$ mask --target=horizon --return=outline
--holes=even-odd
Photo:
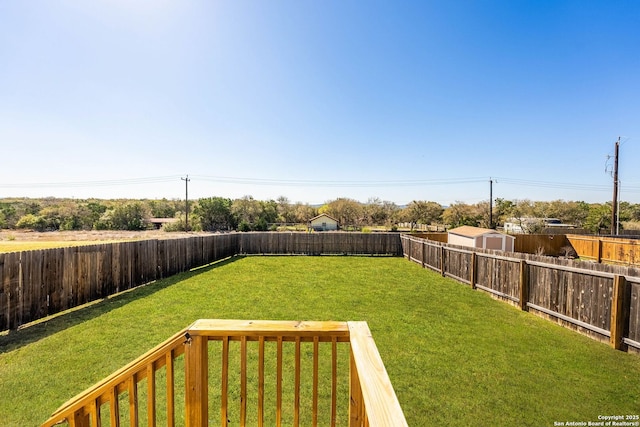
[[[168,198],[164,197],[158,198],[150,198],[146,197],[138,198],[108,198],[88,197],[84,198],[48,196],[40,197],[12,196],[10,197],[0,197],[0,203],[9,200],[66,200],[79,202],[82,201],[125,201],[141,201],[139,202],[165,200],[169,202],[176,202],[185,203],[184,197]],[[292,205],[299,204],[309,206],[316,209],[340,199],[348,199],[360,204],[365,205],[373,203],[375,199],[380,202],[387,202],[394,203],[398,208],[403,209],[407,207],[413,202],[431,202],[440,203],[433,200],[423,199],[415,199],[403,204],[398,204],[392,201],[374,198],[365,201],[343,197],[337,197],[320,203],[311,203],[291,200],[287,198],[287,202]],[[565,200],[561,199],[551,200],[511,199],[502,199],[516,203],[522,202],[543,203],[552,203],[556,202],[567,203],[586,203],[589,205],[601,205],[612,204],[612,201],[596,202],[586,202],[583,200]],[[252,197],[254,200],[263,202],[272,201],[279,203],[278,198],[260,199],[254,197],[250,195],[246,195],[236,198],[214,195],[197,198],[189,198],[189,203],[196,202],[202,199],[221,197],[233,201],[242,199],[246,197]],[[484,203],[489,203],[489,198],[475,203],[469,203],[461,201],[455,201],[450,205],[439,204],[444,209],[451,207],[451,205],[460,203],[472,206]],[[633,203],[622,200],[620,203],[629,203],[629,205],[640,205],[640,203]],[[498,198],[494,198],[494,209],[495,203]]]
[[[342,197],[364,202],[375,197],[404,206],[414,200],[434,201],[446,207],[458,201],[471,204],[489,200],[489,180],[494,180],[492,196],[506,200],[612,202],[614,142],[620,137],[619,176],[621,202],[640,203],[640,169],[634,167],[640,157],[640,54],[640,2],[586,2],[577,1],[520,3],[505,0],[384,2],[356,0],[350,2],[236,1],[203,2],[98,0],[89,3],[67,0],[59,2],[7,2],[0,4],[0,94],[0,140],[5,154],[0,172],[0,198],[184,199],[186,176],[190,177],[189,200],[217,196],[234,199],[249,195],[261,201],[286,197],[291,201],[317,205]]]

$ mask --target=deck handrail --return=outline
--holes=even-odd
[[[139,426],[138,414],[144,404],[138,397],[138,383],[146,379],[146,418],[150,427],[156,424],[157,396],[156,371],[166,366],[166,397],[167,425],[173,426],[175,422],[175,359],[184,354],[184,384],[185,390],[184,417],[187,426],[206,426],[210,421],[208,410],[209,367],[208,341],[222,341],[220,424],[228,426],[227,416],[229,371],[228,360],[230,341],[239,341],[241,352],[240,395],[240,426],[246,424],[247,378],[247,343],[257,341],[259,350],[258,373],[258,425],[263,427],[265,358],[265,342],[275,342],[277,346],[276,425],[282,425],[281,412],[282,398],[283,342],[294,342],[296,351],[295,368],[295,407],[294,426],[299,424],[300,348],[302,342],[313,343],[313,426],[318,422],[318,357],[320,343],[330,343],[332,364],[331,419],[334,426],[337,409],[336,385],[337,381],[337,343],[349,343],[350,352],[348,417],[350,426],[386,426],[395,427],[408,426],[402,410],[368,326],[366,322],[343,322],[228,320],[203,319],[197,321],[127,365],[63,404],[41,427],[49,427],[66,422],[71,427],[95,427],[104,425],[101,415],[104,407],[108,408],[110,426],[121,426],[119,396],[128,395],[130,425]]]

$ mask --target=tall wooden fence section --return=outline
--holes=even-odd
[[[567,235],[567,238],[580,258],[593,260],[599,263],[601,262],[625,265],[640,265],[640,240],[624,238],[581,235]]]
[[[238,234],[200,236],[180,239],[148,240],[29,251],[0,254],[0,330],[15,329],[24,324],[165,277],[216,261],[237,254]]]
[[[640,352],[640,270],[626,267],[563,260],[526,254],[508,253],[460,247],[404,235],[401,238],[404,256],[411,260],[471,286],[490,293],[500,299],[602,341],[607,341],[617,349],[633,348]]]
[[[232,233],[173,239],[147,240],[0,254],[0,331],[17,328],[22,325],[89,302],[237,254],[306,254],[310,255],[333,254],[402,255],[399,233],[265,233]]]
[[[550,256],[556,256],[565,255],[573,249],[565,235],[561,234],[518,234],[513,236],[515,236],[514,247],[514,251],[517,252],[541,255]]]

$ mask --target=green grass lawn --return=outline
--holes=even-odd
[[[410,426],[447,425],[553,425],[555,421],[598,421],[598,415],[640,414],[640,357],[614,349],[517,309],[400,258],[360,257],[238,257],[204,269],[170,278],[0,338],[0,426],[32,426],[41,423],[62,403],[199,318],[269,319],[278,320],[367,320]]]

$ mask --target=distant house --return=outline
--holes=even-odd
[[[308,223],[309,230],[320,231],[333,231],[338,230],[339,227],[338,220],[326,214],[322,214],[310,219]]]
[[[509,218],[504,224],[504,232],[515,234],[530,233],[539,233],[545,231],[557,229],[558,230],[568,230],[575,229],[576,225],[562,223],[562,221],[556,218],[520,217],[522,218]]]
[[[153,227],[155,229],[161,229],[163,225],[173,223],[179,220],[176,218],[149,218],[148,221]]]
[[[488,229],[469,226],[462,226],[448,231],[448,243],[461,246],[466,246],[476,248],[513,252],[515,237],[502,233],[492,229]]]

